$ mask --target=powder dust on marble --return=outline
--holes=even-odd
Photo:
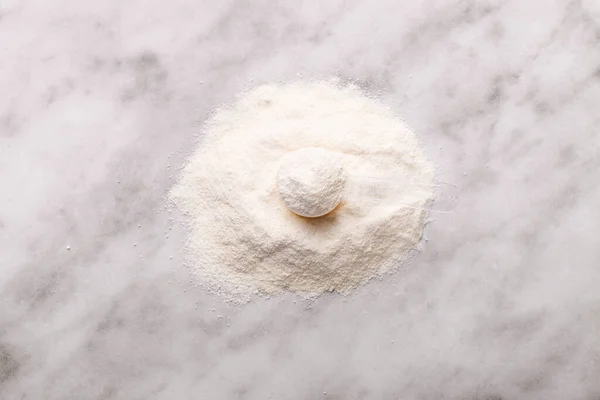
[[[264,85],[241,94],[234,103],[217,110],[206,124],[198,149],[189,159],[177,185],[171,189],[170,198],[185,214],[189,225],[186,258],[197,283],[222,294],[231,300],[246,301],[257,295],[268,295],[289,291],[311,297],[330,291],[345,294],[360,285],[399,266],[420,243],[426,216],[426,207],[432,198],[433,167],[426,158],[414,133],[382,103],[365,95],[357,86],[333,80]],[[412,182],[418,185],[398,186],[393,192],[370,190],[373,182]],[[403,196],[410,199],[410,208],[402,200]],[[301,217],[304,211],[315,218]]]

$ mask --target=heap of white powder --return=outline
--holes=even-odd
[[[328,81],[265,85],[245,93],[232,105],[218,110],[207,123],[200,147],[191,157],[170,197],[186,215],[189,222],[188,261],[197,282],[209,288],[216,288],[231,299],[245,301],[257,294],[272,294],[288,290],[312,297],[327,291],[345,293],[375,277],[396,268],[418,244],[422,236],[427,206],[432,197],[433,168],[424,155],[414,134],[383,104],[366,96],[356,87]],[[396,185],[393,191],[377,191],[378,182]],[[404,187],[402,182],[415,183]]]

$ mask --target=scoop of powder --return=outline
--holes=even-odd
[[[396,267],[415,249],[421,238],[426,215],[425,207],[432,197],[431,187],[434,171],[421,150],[416,136],[381,103],[364,95],[357,87],[328,81],[265,85],[245,93],[232,105],[218,110],[206,124],[201,146],[191,157],[170,197],[187,215],[190,231],[187,247],[188,262],[198,284],[217,289],[232,300],[246,301],[255,295],[291,291],[311,296],[330,291],[345,293],[363,283]],[[393,195],[368,196],[346,188],[360,185],[366,176],[389,182],[398,181],[419,183],[394,190]],[[319,218],[305,218],[290,212],[290,208],[298,214],[325,215]],[[409,208],[399,198],[404,194],[412,200]]]
[[[277,178],[279,194],[288,208],[298,215],[306,217],[319,217],[327,214],[335,209],[341,201],[345,184],[345,179],[342,167],[334,153],[318,148],[304,148],[285,155],[282,159]]]

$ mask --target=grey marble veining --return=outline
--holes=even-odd
[[[595,0],[266,1],[5,0],[0,3],[0,349],[0,396],[1,400],[74,399],[406,399],[543,399],[596,400],[600,398],[600,197],[600,3]],[[461,202],[453,213],[432,215],[421,252],[397,273],[366,285],[348,298],[329,294],[310,304],[289,295],[235,307],[193,287],[181,262],[180,247],[184,233],[162,200],[207,114],[242,90],[267,81],[295,79],[299,74],[309,79],[335,75],[354,80],[389,104],[419,133],[431,159],[439,166],[439,180],[459,186]]]

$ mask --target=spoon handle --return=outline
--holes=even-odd
[[[431,184],[425,184],[417,182],[412,182],[400,179],[384,178],[379,178],[367,176],[351,176],[347,183],[347,188],[352,196],[364,197],[395,205],[400,204],[406,207],[431,211],[431,212],[446,213],[450,212],[456,209],[458,202],[458,189],[456,185],[444,182],[435,182]],[[427,201],[422,200],[429,198],[433,200]]]

